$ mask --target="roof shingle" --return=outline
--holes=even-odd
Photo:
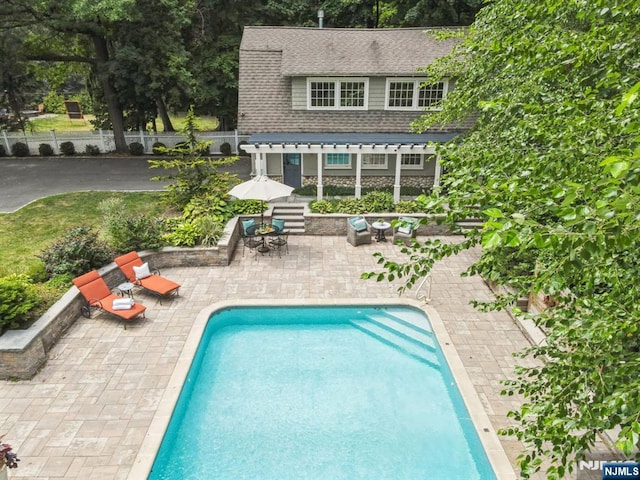
[[[367,29],[350,29],[246,26],[244,30],[240,51],[282,51],[281,75],[288,76],[329,75],[375,75],[379,76],[392,75],[415,75],[418,69],[449,53],[458,39],[452,38],[439,40],[432,34],[443,30],[436,28]]]

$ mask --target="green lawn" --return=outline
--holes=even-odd
[[[91,225],[96,227],[97,232],[101,226],[101,215],[98,211],[98,204],[106,198],[119,197],[125,202],[128,211],[156,215],[161,215],[163,208],[160,203],[162,192],[140,193],[83,192],[51,196],[32,203],[11,214],[0,214],[0,277],[7,274],[25,272],[38,265],[38,256],[42,250],[61,238],[70,227],[81,225]]]
[[[89,122],[95,118],[93,115],[85,115],[85,120],[71,120],[65,115],[59,114],[54,117],[35,117],[31,119],[29,129],[36,133],[48,132],[53,129],[58,132],[76,132],[89,131],[93,130],[93,125]],[[219,125],[217,117],[197,117],[197,123],[201,131],[212,131],[217,129]],[[180,130],[184,125],[184,115],[171,116],[171,120],[175,129]],[[160,133],[163,129],[163,123],[159,118],[157,121],[157,128]],[[151,125],[147,126],[150,130]]]

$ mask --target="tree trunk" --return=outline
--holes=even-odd
[[[96,75],[102,88],[114,136],[116,152],[123,153],[129,152],[124,133],[124,123],[122,110],[115,91],[109,80],[109,56],[107,44],[105,38],[97,35],[92,35],[92,38],[96,53]]]
[[[163,132],[174,132],[175,130],[172,124],[167,111],[166,106],[163,100],[159,98],[160,99],[156,99],[156,104],[158,109],[158,113],[161,118],[164,127]]]

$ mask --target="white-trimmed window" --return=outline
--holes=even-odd
[[[308,105],[308,109],[353,109],[362,110],[367,109],[368,104],[367,100],[368,96],[368,78],[307,78]]]
[[[436,110],[440,109],[439,103],[446,97],[448,83],[446,80],[433,84],[425,84],[426,79],[414,78],[387,78],[386,89],[386,108],[390,110],[418,110],[427,109]]]
[[[410,153],[406,154],[401,154],[401,169],[422,169],[424,164],[424,155],[417,153]]]
[[[326,153],[325,156],[325,168],[332,169],[347,169],[351,168],[351,155],[348,153]]]
[[[362,167],[368,169],[384,169],[388,168],[388,158],[386,154],[374,153],[366,153],[362,155]]]

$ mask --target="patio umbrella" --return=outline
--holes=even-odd
[[[293,192],[294,188],[276,181],[272,180],[265,175],[258,175],[252,179],[235,186],[228,193],[230,195],[239,199],[252,199],[264,201],[269,201],[278,198],[287,197]],[[264,223],[264,210],[261,215],[261,223]]]

